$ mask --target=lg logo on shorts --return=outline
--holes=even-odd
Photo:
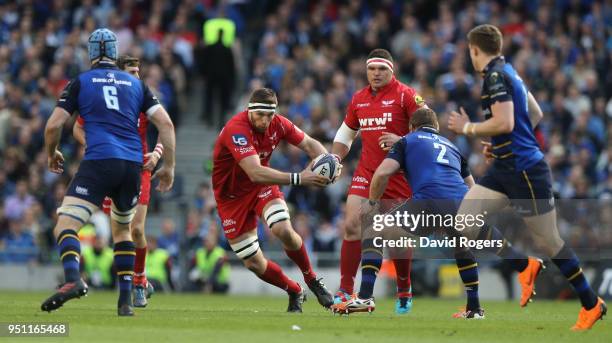
[[[246,146],[248,143],[247,139],[244,135],[240,135],[233,135],[232,137],[233,143],[237,146]]]

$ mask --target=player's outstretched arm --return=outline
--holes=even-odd
[[[530,92],[527,93],[528,106],[528,110],[530,121],[533,129],[534,128],[535,128],[543,117],[543,113],[539,105],[534,97]]]
[[[174,126],[166,110],[160,105],[149,117],[151,121],[156,127],[159,133],[159,137],[164,147],[164,162],[161,168],[155,173],[154,178],[158,178],[161,180],[156,190],[163,192],[169,191],[172,187],[174,179],[175,157],[175,137]]]
[[[468,116],[462,106],[460,109],[460,113],[453,111],[451,113],[448,122],[448,128],[456,133],[471,136],[495,136],[512,132],[514,128],[514,106],[512,101],[506,101],[502,102],[497,102],[491,106],[492,117],[489,119],[479,123],[471,123]]]
[[[300,173],[285,173],[272,168],[261,165],[258,155],[251,155],[241,159],[239,163],[240,167],[245,171],[251,181],[258,184],[277,185],[309,185],[323,187],[327,185],[329,181],[326,177],[315,174],[307,168]]]
[[[387,185],[389,178],[397,172],[400,168],[399,162],[394,159],[390,158],[385,158],[376,170],[372,179],[370,187],[369,199],[373,201],[379,200],[383,195]]]
[[[305,134],[303,140],[297,146],[302,150],[312,159],[313,159],[322,154],[328,153],[323,145],[318,141],[309,136],[310,135]]]
[[[70,116],[67,111],[60,107],[55,107],[50,117],[47,122],[44,135],[45,139],[45,147],[48,157],[48,166],[51,171],[55,173],[63,173],[63,164],[64,160],[62,155],[58,148],[60,140],[61,131],[63,126]]]

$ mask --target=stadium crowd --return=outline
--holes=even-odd
[[[364,56],[375,47],[391,50],[396,63],[395,77],[418,90],[429,106],[439,114],[442,128],[446,127],[447,114],[461,106],[481,120],[480,101],[481,78],[473,72],[467,53],[466,32],[476,25],[487,22],[500,27],[505,36],[504,54],[522,76],[546,114],[538,129],[538,139],[553,170],[556,194],[563,199],[612,199],[612,62],[612,2],[603,0],[477,1],[301,1],[184,1],[90,0],[80,1],[57,0],[47,1],[0,2],[0,252],[0,261],[21,263],[47,260],[52,245],[50,232],[57,206],[84,150],[71,139],[71,128],[64,128],[61,147],[67,159],[67,175],[58,176],[47,171],[42,132],[56,100],[66,83],[80,72],[89,68],[86,51],[87,36],[97,27],[108,27],[119,35],[120,51],[141,58],[144,81],[156,92],[179,128],[182,116],[191,111],[186,105],[188,97],[200,97],[191,90],[196,79],[214,80],[205,67],[212,57],[203,46],[202,23],[213,18],[226,15],[235,25],[236,39],[228,45],[232,59],[220,60],[236,72],[232,106],[226,116],[244,109],[251,90],[265,85],[279,93],[280,111],[312,136],[330,145],[353,93],[366,85]],[[357,145],[346,160],[342,180],[325,189],[285,188],[285,196],[294,209],[294,225],[312,251],[336,253],[339,240],[344,197],[360,149]],[[208,182],[203,182],[191,205],[184,229],[199,248],[201,233],[217,228],[214,202]],[[611,247],[610,216],[575,224],[568,217],[562,231],[575,237],[593,237],[593,229],[602,231],[598,242]],[[441,133],[453,139],[467,157],[474,177],[481,176],[486,168],[479,141],[455,137],[444,128]],[[299,171],[307,164],[306,157],[293,147],[285,145],[273,155],[272,166],[285,171]],[[576,238],[576,244],[591,245],[592,240]],[[204,111],[203,118],[210,123],[212,114]]]

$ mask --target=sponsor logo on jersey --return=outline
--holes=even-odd
[[[258,198],[265,199],[263,198],[269,197],[272,193],[272,189],[269,189],[265,191],[258,194]]]
[[[360,126],[362,130],[376,130],[385,129],[388,123],[392,122],[392,113],[383,113],[381,117],[365,118],[359,118]]]
[[[415,95],[414,98],[415,104],[419,107],[423,106],[425,103],[424,99],[419,95]]]
[[[382,103],[383,107],[388,107],[392,105],[395,101],[395,99],[391,100],[382,100]]]
[[[78,194],[85,195],[85,196],[89,195],[88,189],[84,187],[80,186],[76,186],[75,188],[75,192]]]
[[[364,177],[360,176],[357,176],[353,177],[352,181],[355,182],[369,184],[369,180]]]
[[[233,143],[237,146],[244,146],[248,145],[247,137],[241,134],[235,134],[237,135],[233,135],[232,138]]]
[[[222,226],[224,227],[229,226],[236,225],[236,221],[232,219],[225,219],[224,221],[223,219]]]
[[[357,103],[356,106],[356,108],[362,108],[367,107],[371,104],[369,103]]]
[[[234,150],[241,154],[246,154],[251,152],[255,149],[251,146],[246,146],[248,147],[243,147],[237,148]]]

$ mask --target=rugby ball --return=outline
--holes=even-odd
[[[332,181],[335,175],[337,166],[337,160],[332,154],[326,153],[328,154],[322,154],[315,159],[312,166],[311,170],[316,174],[326,177],[331,181]]]

